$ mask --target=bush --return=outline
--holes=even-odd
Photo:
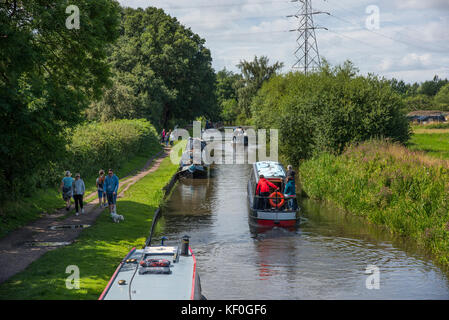
[[[263,86],[254,100],[252,106],[253,122],[258,127],[279,129],[280,139],[280,151],[292,164],[298,164],[301,159],[305,159],[324,151],[340,154],[349,143],[368,140],[374,137],[388,137],[395,141],[406,142],[409,138],[410,130],[408,121],[401,111],[402,105],[401,97],[393,91],[388,81],[370,75],[366,77],[357,76],[357,71],[349,61],[345,65],[333,68],[326,66],[318,73],[307,75],[297,72],[278,76],[272,79]]]
[[[61,171],[69,170],[73,173],[78,172],[85,176],[92,176],[98,174],[98,169],[118,168],[128,160],[150,145],[158,142],[158,136],[154,127],[147,120],[120,120],[102,123],[93,123],[76,128],[73,132],[73,136],[71,144],[67,146],[67,153],[66,160],[62,162],[64,167]]]

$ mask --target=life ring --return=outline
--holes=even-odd
[[[283,194],[279,192],[274,192],[268,197],[270,197],[269,201],[272,206],[278,208],[282,207],[284,205],[285,201]],[[278,198],[282,200],[280,202],[276,204],[273,200],[276,200],[271,198]]]

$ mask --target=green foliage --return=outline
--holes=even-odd
[[[298,72],[281,75],[275,77],[265,84],[254,99],[252,105],[252,111],[254,123],[257,127],[279,129],[280,139],[280,152],[286,156],[290,163],[298,164],[301,159],[306,159],[317,153],[325,151],[333,153],[340,153],[351,142],[368,140],[373,137],[389,137],[396,141],[405,142],[409,139],[409,122],[401,111],[402,103],[400,96],[394,92],[388,82],[371,75],[367,77],[357,76],[357,71],[349,61],[342,66],[332,68],[326,64],[320,72],[307,75]]]
[[[88,113],[90,118],[102,119],[143,118],[150,120],[158,130],[178,122],[189,121],[203,115],[210,119],[216,119],[219,115],[219,111],[215,96],[215,74],[211,66],[211,55],[209,50],[204,46],[205,40],[182,25],[176,19],[169,16],[161,9],[149,7],[145,9],[124,8],[122,12],[121,36],[111,50],[110,61],[114,74],[114,84],[112,89],[107,91],[104,99],[91,107]]]
[[[216,94],[218,103],[221,111],[220,117],[223,121],[230,124],[234,124],[239,113],[237,98],[237,90],[243,78],[240,74],[235,74],[231,71],[227,71],[225,68],[217,73]]]
[[[0,57],[0,121],[2,125],[0,131],[0,182],[1,186],[0,203],[8,196],[25,192],[35,181],[30,181],[29,175],[48,167],[49,163],[57,161],[58,153],[63,152],[67,139],[63,132],[83,121],[82,112],[87,106],[89,101],[99,96],[109,77],[109,67],[105,59],[107,46],[118,37],[119,7],[117,1],[103,0],[94,1],[80,0],[76,2],[80,12],[80,29],[66,29],[65,22],[69,15],[65,13],[68,2],[64,0],[42,1],[30,0],[28,1],[3,1],[0,10],[0,40],[1,44]]]
[[[240,113],[240,108],[239,110],[238,102],[234,99],[228,99],[223,101],[222,100],[221,107],[222,105],[221,117],[224,122],[230,124],[235,124]]]
[[[447,162],[434,160],[419,153],[410,151],[401,146],[380,141],[373,141],[350,147],[343,155],[337,156],[329,154],[324,154],[302,163],[299,169],[302,187],[310,197],[329,200],[354,214],[364,217],[373,223],[387,226],[392,232],[415,239],[418,243],[427,248],[435,255],[442,264],[449,266],[449,199],[448,195],[449,167]]]
[[[118,120],[110,122],[98,123],[92,123],[78,127],[71,133],[72,139],[71,143],[66,147],[66,156],[60,167],[60,171],[69,170],[73,173],[79,172],[86,176],[95,176],[100,168],[106,169],[119,167],[142,150],[147,149],[149,145],[154,145],[158,143],[158,135],[155,129],[148,121],[142,119],[140,120]]]
[[[435,105],[431,97],[428,96],[424,94],[419,94],[417,95],[408,97],[404,99],[405,111],[408,112],[420,110],[432,110],[436,109]]]
[[[216,78],[217,82],[216,86],[216,90],[217,100],[220,105],[225,101],[231,99],[237,100],[237,95],[236,91],[238,87],[239,82],[243,79],[240,74],[236,74],[231,71],[227,71],[225,67],[224,69],[218,72]]]
[[[419,89],[419,93],[424,94],[430,97],[434,97],[442,87],[449,83],[449,82],[446,78],[445,80],[440,79],[436,74],[433,79],[434,80],[428,81],[426,81],[422,83]]]
[[[439,90],[434,99],[436,105],[438,105],[438,108],[441,110],[449,110],[449,83],[448,83]]]
[[[388,81],[390,84],[393,90],[402,96],[405,97],[413,96],[417,94],[419,88],[419,84],[418,83],[410,84],[406,83],[402,80],[398,80],[394,78]]]
[[[253,61],[241,61],[237,66],[242,72],[243,79],[237,85],[238,104],[241,111],[241,116],[239,117],[241,120],[245,119],[250,120],[251,116],[251,107],[252,100],[256,95],[259,89],[262,87],[263,83],[267,81],[274,76],[283,66],[283,62],[277,62],[270,66],[268,57],[264,56],[258,58],[256,55]]]

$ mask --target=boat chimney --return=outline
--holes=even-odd
[[[181,255],[185,256],[189,256],[189,236],[185,235],[182,239]]]

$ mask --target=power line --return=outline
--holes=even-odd
[[[317,29],[327,29],[322,27],[315,27],[313,20],[313,15],[318,14],[329,13],[320,11],[313,11],[312,6],[312,0],[291,0],[291,2],[300,2],[301,6],[297,14],[288,16],[286,17],[296,17],[299,21],[298,28],[290,31],[298,32],[298,36],[296,41],[298,46],[294,54],[297,59],[296,63],[292,66],[295,68],[303,69],[304,74],[308,74],[309,70],[312,71],[321,68],[321,62],[316,38],[315,31]]]
[[[241,3],[216,4],[205,5],[189,6],[167,6],[167,9],[179,10],[183,10],[199,8],[199,9],[206,8],[228,7],[230,7],[252,6],[262,4],[286,4],[290,2],[288,1],[260,1],[262,2]]]
[[[356,26],[361,30],[365,30],[372,33],[385,38],[392,40],[392,41],[399,42],[408,46],[410,46],[418,48],[422,50],[443,51],[447,51],[448,49],[449,48],[438,47],[440,48],[436,50],[432,48],[420,46],[410,42],[395,38],[392,37],[371,29],[365,28],[364,28],[359,24],[337,16],[336,15],[331,13],[330,16],[331,16],[339,20]],[[337,3],[333,3],[333,5],[337,6],[343,10],[347,12],[352,12],[352,15],[358,17],[359,19],[360,15],[360,14],[350,9],[344,7]],[[405,27],[398,24],[395,24],[399,26],[400,26],[404,28]],[[412,38],[407,35],[405,35],[409,38],[413,40]],[[328,3],[330,5],[328,1],[326,0],[322,0]],[[406,34],[401,33],[404,35]]]
[[[242,33],[234,33],[236,32],[228,33],[223,33],[211,34],[214,36],[230,36],[243,35],[247,35],[264,34],[268,34],[281,33],[285,33],[290,32],[287,30],[276,30],[272,31],[258,31]]]

